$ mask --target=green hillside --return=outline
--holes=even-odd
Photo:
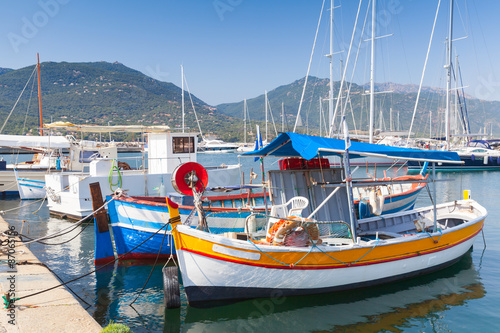
[[[390,130],[390,109],[393,109],[393,130],[398,128],[397,120],[399,112],[399,128],[406,131],[409,129],[417,95],[415,86],[386,83],[376,85],[379,91],[393,90],[393,93],[375,94],[375,127],[386,131]],[[432,128],[433,136],[439,136],[444,130],[444,94],[439,92],[439,89],[426,87],[421,94],[413,128],[413,132],[419,135],[429,135],[429,125],[432,111]],[[281,129],[281,111],[283,102],[285,109],[285,120],[289,130],[293,129],[304,84],[304,78],[268,92],[269,104],[278,128]],[[309,77],[301,112],[301,118],[303,125],[300,131],[305,131],[306,126],[312,131],[317,131],[319,127],[319,98],[323,98],[323,115],[328,116],[328,108],[329,80]],[[500,102],[494,101],[484,101],[476,99],[467,99],[466,101],[472,132],[477,133],[489,123],[493,123],[493,133],[500,133],[500,121],[498,116],[500,112]],[[353,84],[351,88],[351,100],[347,107],[347,118],[350,129],[368,130],[369,95],[364,92],[370,88]],[[265,115],[265,99],[264,94],[247,101],[251,120],[263,120]],[[243,102],[223,104],[217,106],[217,110],[223,114],[242,117],[243,111]],[[334,82],[334,97],[338,96],[339,82]],[[382,126],[380,126],[380,110],[382,110]]]
[[[0,75],[7,73],[14,70],[11,69],[5,68],[4,68],[0,68]]]
[[[66,121],[78,124],[111,125],[167,125],[173,128],[181,127],[181,89],[173,84],[156,80],[119,63],[98,62],[88,63],[47,62],[41,64],[42,99],[44,122]],[[37,133],[38,124],[38,93],[35,74],[27,85],[28,80],[34,71],[35,65],[17,70],[0,69],[0,110],[0,127],[4,123],[26,84],[25,90],[4,129],[5,134]],[[203,132],[206,136],[215,136],[226,141],[242,141],[244,136],[243,113],[243,102],[211,106],[192,96]],[[393,109],[393,125],[396,130],[399,114],[400,130],[408,130],[413,112],[416,96],[415,86],[383,83],[377,85],[378,90],[393,90],[393,93],[376,95],[375,127],[389,131],[389,109]],[[274,118],[278,132],[282,130],[282,102],[285,110],[285,131],[293,130],[304,83],[304,78],[290,84],[278,87],[267,93],[272,114],[269,118],[269,123]],[[328,118],[328,80],[309,76],[301,113],[302,126],[297,130],[301,132],[318,133],[320,116],[318,99],[323,98],[323,114]],[[422,92],[413,131],[418,135],[428,135],[431,110],[433,136],[440,136],[443,130],[444,95],[434,88],[427,88]],[[493,123],[493,133],[499,133],[500,102],[468,99],[467,103],[472,131],[477,133],[488,123]],[[352,83],[347,113],[349,128],[366,131],[368,127],[369,96],[364,93],[368,88]],[[247,134],[248,140],[252,140],[256,120],[264,127],[264,95],[247,100],[250,117]],[[198,129],[189,99],[186,93],[186,126],[194,130]],[[334,97],[338,94],[339,82],[334,82]],[[274,136],[274,127],[270,124],[270,136]],[[126,140],[133,139],[129,136],[116,138]],[[380,110],[382,110],[382,126],[380,126]]]
[[[79,124],[107,125],[108,121],[115,125],[167,125],[174,128],[182,125],[181,100],[181,89],[171,83],[158,81],[119,63],[98,62],[94,63],[61,63],[47,62],[41,64],[41,77],[42,99],[44,122],[59,121],[67,121]],[[36,132],[38,121],[38,97],[37,84],[30,82],[5,128],[4,133],[19,133]],[[204,134],[217,134],[224,140],[235,140],[239,131],[240,121],[217,113],[215,108],[192,96]],[[3,123],[33,71],[35,66],[31,66],[0,75],[0,121]],[[186,92],[186,126],[197,131],[194,114]],[[220,132],[221,127],[226,129]]]

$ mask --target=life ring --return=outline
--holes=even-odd
[[[173,171],[171,178],[172,186],[178,193],[186,195],[193,195],[193,186],[199,192],[203,192],[208,184],[208,175],[206,169],[200,164],[193,162],[188,162],[180,165]]]
[[[384,201],[384,197],[381,192],[380,188],[374,188],[370,190],[369,197],[369,202],[371,213],[376,216],[382,215],[381,214],[383,210]]]

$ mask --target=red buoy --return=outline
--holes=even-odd
[[[206,187],[208,183],[208,175],[206,169],[200,164],[193,162],[188,162],[180,165],[176,168],[172,174],[171,178],[172,184],[174,188],[178,193],[186,195],[193,195],[193,186],[197,192],[203,192]]]

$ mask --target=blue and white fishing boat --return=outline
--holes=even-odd
[[[165,197],[130,197],[125,195],[113,196],[107,196],[109,213],[117,255],[119,256],[130,251],[132,251],[121,259],[149,259],[158,257],[165,258],[175,253],[170,227],[164,229],[170,217]],[[232,233],[236,238],[238,233],[242,233],[248,230],[252,232],[264,226],[266,220],[257,218],[253,220],[245,228],[245,220],[253,212],[264,212],[264,197],[262,193],[228,194],[202,198],[206,218],[209,226],[210,232],[219,234]],[[196,224],[198,220],[198,216],[194,209],[192,197],[179,196],[172,199],[179,203],[179,210],[182,224],[190,224],[193,219]]]

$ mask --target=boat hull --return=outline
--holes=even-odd
[[[17,184],[20,198],[23,200],[32,200],[44,198],[46,196],[45,183],[44,181],[38,180],[18,178],[17,180]]]
[[[232,240],[216,235],[212,235],[178,225],[174,234],[183,282],[189,303],[195,306],[202,306],[205,302],[220,301],[229,301],[260,297],[276,297],[322,293],[370,286],[411,277],[441,269],[452,264],[461,258],[471,247],[476,236],[482,229],[486,212],[459,226],[441,232],[409,234],[390,240],[372,240],[366,243],[337,246],[319,246],[311,248],[279,247]],[[400,214],[392,214],[391,219],[398,215],[404,220],[406,215],[413,218],[412,213],[425,211],[430,215],[431,207]],[[448,206],[441,206],[440,210],[445,217]],[[372,218],[370,222],[377,220]]]
[[[107,197],[109,213],[117,254],[120,256],[126,254],[122,259],[126,260],[133,259],[167,258],[172,254],[176,254],[170,226],[166,226],[170,217],[169,211],[164,198],[154,198],[163,200],[163,202],[150,200],[153,198],[143,198],[148,200],[144,200],[128,197],[111,200],[113,197]],[[211,232],[217,234],[228,232],[245,232],[245,219],[252,213],[249,209],[229,208],[221,207],[223,202],[233,201],[232,206],[240,206],[236,202],[247,199],[246,195],[236,195],[220,196],[218,203],[212,202],[216,206],[221,208],[206,208],[207,221]],[[192,206],[179,206],[180,221],[184,223],[193,210]],[[254,204],[263,203],[263,197],[255,194],[252,199]],[[261,228],[266,222],[261,221]]]
[[[13,170],[0,170],[0,196],[6,197],[11,196],[20,196],[19,190],[16,179],[19,178],[29,180],[35,183],[44,181],[47,170],[18,170],[18,178]],[[29,194],[28,186],[25,194]],[[39,199],[44,197],[43,194]]]
[[[369,287],[414,277],[434,272],[450,266],[459,261],[472,245],[473,240],[464,244],[450,253],[446,253],[446,261],[431,266],[427,263],[434,258],[429,255],[420,257],[419,260],[406,260],[402,263],[390,264],[385,264],[374,269],[368,268],[346,271],[349,269],[337,270],[330,270],[319,273],[315,271],[302,271],[298,274],[293,274],[293,278],[288,285],[294,285],[287,288],[268,288],[245,286],[222,286],[206,285],[202,286],[190,285],[184,285],[190,305],[202,307],[208,302],[217,301],[242,300],[256,298],[273,298],[328,293]],[[308,285],[297,286],[296,281],[316,281],[320,279],[326,281],[344,281],[344,284],[323,283],[329,286],[315,287]],[[216,260],[209,260],[204,264],[211,265],[216,272],[219,268],[224,270],[235,269],[242,274],[240,278],[244,279],[249,275],[237,269],[238,265],[219,267]],[[179,255],[183,256],[185,265],[198,265],[204,260],[200,257],[187,258],[193,254],[185,254],[180,251]],[[273,275],[276,281],[287,281],[291,276],[288,271],[283,271]],[[358,276],[373,276],[374,274],[381,277],[374,279],[360,279],[355,282],[347,282],[349,278],[354,278]],[[396,269],[400,266],[406,267],[417,263],[418,269],[408,271],[404,269]],[[263,269],[252,272],[256,277],[266,273]],[[380,270],[387,270],[385,274],[380,274]],[[184,265],[180,269],[188,269]]]
[[[436,163],[435,166],[436,171],[477,171],[496,170],[500,170],[500,158],[488,156],[484,156],[472,157],[470,155],[466,156],[459,155],[464,164],[440,163]],[[408,170],[414,172],[421,169],[421,163],[416,161],[408,161]]]

